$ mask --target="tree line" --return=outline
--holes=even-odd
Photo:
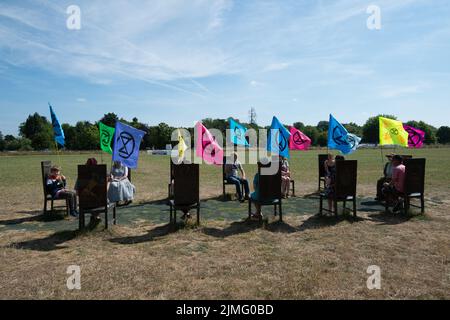
[[[177,129],[165,123],[161,123],[155,126],[151,126],[141,122],[136,117],[129,121],[120,117],[113,113],[108,113],[96,122],[82,121],[72,125],[66,123],[62,124],[66,139],[65,149],[70,150],[99,150],[99,138],[98,122],[103,122],[106,125],[114,127],[118,120],[146,132],[141,145],[141,149],[165,149],[165,145],[172,144],[171,137],[173,130]],[[19,136],[8,135],[4,136],[0,133],[0,151],[38,151],[56,148],[54,140],[51,122],[44,116],[34,112],[19,126]],[[378,117],[381,116],[397,120],[395,116],[389,115],[380,115],[369,118],[363,126],[353,123],[343,124],[349,132],[361,137],[363,143],[377,144],[379,140],[379,126]],[[408,121],[407,125],[423,130],[426,134],[425,144],[450,144],[450,127],[444,126],[437,128],[422,121]],[[326,146],[328,137],[328,121],[320,121],[316,126],[306,125],[301,122],[295,122],[294,126],[311,138],[313,146]],[[229,120],[207,118],[202,120],[203,124],[208,128],[214,128],[220,130],[225,138]],[[270,126],[259,127],[253,119],[250,123],[241,123],[248,128],[254,128],[257,132],[261,129],[270,129]],[[191,134],[191,143],[193,146],[194,128],[186,128]]]

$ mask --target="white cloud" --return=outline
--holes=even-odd
[[[84,98],[77,98],[77,100],[76,98],[77,102],[82,103],[84,103],[88,101]]]
[[[251,80],[253,81],[250,81],[250,84],[251,86],[256,88],[257,87],[261,87],[265,86],[265,83],[260,82],[255,80]]]
[[[429,85],[423,84],[417,84],[413,85],[403,85],[384,87],[380,88],[380,93],[381,97],[386,98],[395,98],[407,96],[420,93],[424,91],[428,86]]]

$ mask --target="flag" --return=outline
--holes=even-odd
[[[111,127],[107,126],[101,122],[99,122],[100,143],[100,149],[107,153],[112,154],[112,152],[111,143],[114,137],[115,130],[116,129]]]
[[[49,104],[50,111],[52,123],[54,134],[54,138],[56,142],[57,143],[62,146],[66,145],[65,144],[65,137],[64,132],[58,119],[55,114],[51,105]]]
[[[230,141],[236,145],[249,146],[245,136],[247,129],[243,126],[237,122],[230,118],[229,120],[230,126]]]
[[[184,158],[184,154],[187,149],[187,145],[186,144],[183,136],[181,133],[180,129],[178,129],[178,157],[179,159],[183,159]]]
[[[267,150],[271,152],[287,158],[291,157],[289,156],[289,141],[291,133],[282,125],[278,119],[274,115],[272,122],[268,138],[267,146]]]
[[[290,138],[289,143],[290,150],[308,150],[311,144],[311,139],[299,130],[292,126],[290,129],[290,134],[291,134]]]
[[[114,142],[114,146],[112,160],[115,161],[119,161],[125,166],[132,169],[136,169],[138,165],[139,154],[140,146],[141,141],[145,134],[146,133],[142,131],[117,121],[115,131]]]
[[[223,154],[224,154],[223,150],[217,142],[214,137],[202,123],[198,122],[196,125],[196,132],[197,136],[196,143],[196,155],[204,159],[207,164],[211,164],[222,165],[223,163]]]
[[[403,127],[408,134],[408,146],[411,148],[422,148],[423,144],[425,140],[425,132],[421,130],[407,125],[403,125]]]
[[[382,117],[379,117],[379,125],[380,145],[399,145],[404,147],[408,147],[408,133],[403,127],[402,122]]]
[[[328,135],[328,148],[333,149],[339,150],[344,154],[349,154],[354,152],[358,147],[361,140],[360,138],[353,134],[348,133],[347,129],[341,124],[330,114],[329,126]]]

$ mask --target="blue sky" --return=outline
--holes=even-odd
[[[163,122],[176,126],[190,126],[196,121],[206,117],[225,118],[230,116],[247,121],[249,108],[255,107],[260,125],[269,125],[273,114],[286,124],[301,121],[310,125],[327,119],[330,112],[340,121],[362,123],[370,116],[380,113],[396,114],[401,120],[423,120],[437,126],[450,124],[450,3],[446,0],[333,0],[238,1],[227,0],[77,1],[19,1],[1,0],[0,6],[0,130],[5,134],[16,134],[18,125],[31,113],[37,112],[48,116],[47,102],[51,102],[61,121],[71,123],[81,120],[98,120],[104,113],[113,112],[128,119],[137,116],[140,121],[152,124]],[[366,8],[373,3],[381,8],[382,30],[368,30]],[[81,30],[68,30],[66,8],[74,3],[81,8]]]

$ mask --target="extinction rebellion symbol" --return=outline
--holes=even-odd
[[[306,142],[302,137],[299,132],[295,132],[293,136],[293,140],[294,144],[298,145],[299,146],[303,145]]]
[[[119,146],[119,154],[123,159],[127,159],[131,157],[133,155],[135,148],[136,144],[134,139],[132,135],[130,133],[126,132],[121,132],[116,142],[120,142]]]
[[[420,145],[422,139],[420,135],[414,130],[410,128],[405,128],[405,129],[408,133],[408,142],[410,146],[414,146],[415,147],[419,145]]]
[[[101,142],[104,147],[109,147],[109,143],[111,139],[111,135],[108,131],[104,130],[103,132],[102,130],[101,138]]]
[[[241,129],[236,127],[234,130],[234,133],[236,137],[238,140],[239,141],[243,140],[242,139],[242,133]]]
[[[333,131],[332,140],[338,145],[347,145],[348,143],[346,138],[347,134],[339,127],[336,126]]]
[[[281,130],[278,130],[276,133],[275,137],[278,142],[279,140],[279,152],[284,152],[287,146],[287,141],[283,134],[282,135]]]

